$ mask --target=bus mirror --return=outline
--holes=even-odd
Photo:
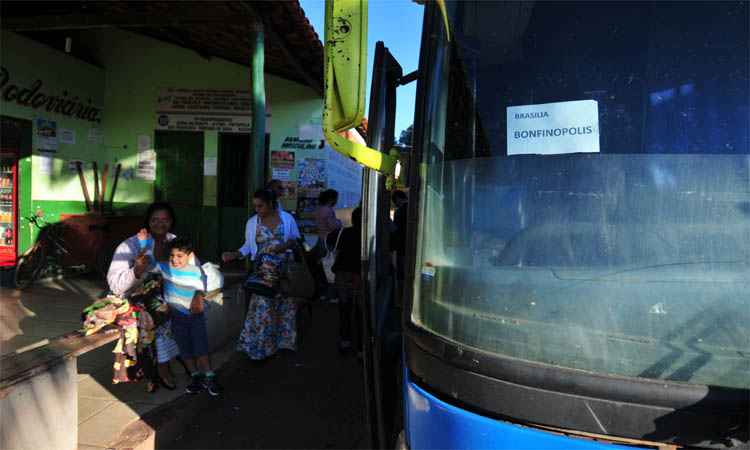
[[[395,167],[395,160],[388,155],[343,137],[342,133],[361,125],[364,116],[365,86],[367,63],[367,0],[327,0],[325,20],[325,85],[323,123],[324,134],[330,145],[337,151],[367,167],[386,173],[392,173]]]
[[[360,125],[364,115],[366,69],[367,71],[367,0],[328,0],[326,4],[325,25],[325,93],[326,111],[332,131],[337,132],[347,131]]]

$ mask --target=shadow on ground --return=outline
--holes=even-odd
[[[315,304],[312,316],[304,327],[298,352],[284,352],[262,363],[249,361],[243,354],[234,353],[230,361],[221,369],[220,378],[225,388],[225,395],[219,398],[195,398],[199,405],[191,422],[173,439],[165,440],[156,435],[157,448],[170,449],[235,449],[239,448],[338,449],[367,448],[361,361],[351,354],[341,356],[337,349],[337,318],[336,305]]]

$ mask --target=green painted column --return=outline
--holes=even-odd
[[[251,88],[253,107],[252,115],[253,119],[251,156],[248,160],[248,212],[252,215],[252,195],[254,191],[261,188],[265,181],[265,139],[266,107],[264,73],[264,33],[262,21],[257,17],[251,42],[252,47],[251,64]]]

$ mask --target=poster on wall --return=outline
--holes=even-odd
[[[96,127],[94,127],[89,129],[87,138],[89,143],[95,144],[99,144],[103,143],[103,132],[100,128]]]
[[[156,130],[202,131],[216,131],[228,133],[249,133],[252,128],[251,92],[242,90],[200,89],[186,89],[168,88],[161,91],[158,95],[156,109]]]
[[[289,169],[285,169],[273,168],[272,166],[272,169],[271,178],[274,179],[282,181],[290,181],[292,177],[291,176],[291,170]]]
[[[218,158],[216,157],[204,157],[204,176],[217,176],[217,172]]]
[[[285,209],[289,211],[293,211],[296,210],[298,205],[297,200],[298,197],[297,192],[297,183],[294,181],[282,181],[282,188],[283,192],[281,196],[280,200]]]
[[[51,175],[53,171],[54,153],[47,150],[41,150],[36,160],[38,164],[36,169],[38,174],[45,175]]]
[[[72,145],[76,144],[76,135],[75,130],[70,129],[60,128],[59,131],[59,143],[63,144]]]
[[[317,232],[317,227],[315,218],[315,214],[318,207],[318,198],[323,189],[311,189],[298,186],[297,195],[297,210],[299,219],[298,223],[301,232],[306,233],[313,234]]]
[[[156,178],[156,152],[152,149],[146,149],[148,150],[138,151],[137,158],[136,174],[135,175],[136,179],[147,181],[154,181]]]
[[[298,183],[300,188],[315,189],[321,189],[325,187],[326,181],[326,169],[325,160],[314,158],[304,158],[299,163]]]
[[[54,121],[42,118],[36,118],[36,133],[37,141],[36,148],[40,150],[55,152],[58,148],[57,126],[56,121]]]
[[[294,168],[295,162],[295,156],[294,152],[288,151],[271,151],[271,169],[272,173],[271,175],[273,179],[277,179],[281,181],[291,181],[291,172]]]
[[[288,151],[271,151],[271,167],[293,169],[295,164],[295,156],[294,152]]]

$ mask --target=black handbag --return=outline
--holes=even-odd
[[[273,298],[278,294],[277,290],[257,280],[253,280],[251,275],[246,281],[244,287],[249,293],[263,296]]]
[[[259,255],[252,263],[252,267],[251,272],[245,282],[244,286],[248,293],[255,294],[267,297],[274,298],[279,292],[278,287],[278,283],[274,283],[276,286],[269,285],[269,281],[264,279],[260,269],[262,255]]]

